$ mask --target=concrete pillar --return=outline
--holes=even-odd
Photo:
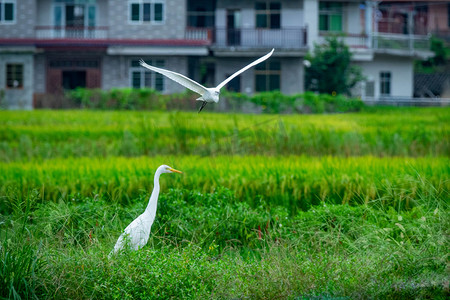
[[[373,15],[374,17],[373,10],[373,1],[365,1],[365,32],[367,36],[367,44],[365,45],[369,48],[372,48],[372,42],[373,22]]]
[[[314,46],[314,42],[317,42],[319,35],[319,1],[315,0],[304,0],[304,22],[307,27],[307,44],[310,50],[312,50]]]

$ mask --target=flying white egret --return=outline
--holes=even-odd
[[[151,227],[154,221],[157,208],[157,203],[160,189],[159,178],[162,173],[183,173],[180,171],[172,168],[166,165],[161,165],[156,171],[154,177],[154,187],[147,207],[144,212],[127,226],[124,231],[119,237],[113,249],[109,255],[109,257],[121,250],[126,246],[134,250],[138,250],[147,244],[149,238]]]
[[[171,79],[189,89],[201,95],[200,97],[195,100],[203,101],[202,105],[198,112],[200,112],[208,102],[213,102],[217,103],[219,101],[220,89],[224,86],[230,81],[234,78],[248,69],[262,62],[270,57],[274,51],[273,48],[269,53],[251,63],[233,74],[218,85],[214,88],[207,88],[193,80],[181,74],[175,72],[152,66],[147,64],[141,59],[140,61],[140,65],[155,72],[159,73]]]

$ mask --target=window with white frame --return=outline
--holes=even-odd
[[[24,66],[23,64],[15,63],[10,63],[6,64],[6,87],[9,89],[19,89],[23,88],[24,70]]]
[[[96,5],[95,1],[89,0],[55,0],[53,7],[53,22],[54,26],[59,27],[65,27],[63,26],[79,28],[88,27],[92,27],[96,26]]]
[[[321,31],[338,32],[342,32],[343,22],[343,10],[342,3],[338,2],[330,2],[321,1],[319,4],[319,30]]]
[[[281,3],[279,2],[263,1],[259,1],[255,3],[256,23],[256,28],[267,29],[279,29],[281,26]]]
[[[154,72],[142,67],[139,63],[139,60],[131,60],[130,72],[131,86],[134,88],[151,88],[161,92],[165,91],[165,79],[163,75]],[[149,64],[157,67],[164,68],[165,63],[164,60],[144,60]]]
[[[162,23],[164,20],[164,16],[165,0],[129,0],[129,21],[132,23]]]
[[[277,90],[280,90],[281,72],[281,65],[279,61],[275,60],[272,60],[268,62],[266,61],[261,63],[255,66],[255,91],[257,92]]]
[[[380,72],[380,95],[383,96],[387,96],[391,94],[391,72]]]
[[[4,24],[13,23],[15,22],[15,18],[16,0],[0,0],[0,24]]]

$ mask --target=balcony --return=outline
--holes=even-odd
[[[36,38],[39,39],[106,39],[108,36],[108,27],[95,27],[91,26],[87,27],[80,27],[58,26],[38,26],[35,28],[36,32]]]
[[[353,48],[370,48],[369,42],[370,40],[366,34],[343,33],[330,33],[332,32],[321,31],[320,34],[319,38],[319,42],[320,44],[324,43],[324,42],[327,37],[337,37],[338,39],[343,41],[348,47]]]
[[[206,28],[187,27],[185,31],[185,39],[188,40],[202,41],[206,42],[210,42],[212,41],[212,37],[213,29],[207,28]]]
[[[297,28],[266,29],[250,28],[231,29],[227,28],[215,28],[213,36],[213,45],[222,48],[228,48],[232,47],[249,49],[254,48],[272,48],[272,47],[284,49],[306,49],[307,45],[307,34],[306,27],[301,27]]]
[[[435,30],[431,30],[431,34],[437,37],[438,38],[443,39],[447,42],[450,42],[450,29],[433,29]]]
[[[420,35],[391,34],[375,33],[373,35],[373,48],[376,50],[388,51],[413,52],[430,52],[430,41],[428,36]]]

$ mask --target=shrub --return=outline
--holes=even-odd
[[[350,98],[340,95],[333,96],[325,94],[316,94],[309,92],[302,94],[286,95],[278,91],[262,92],[251,96],[241,93],[235,93],[224,91],[221,97],[221,105],[208,105],[207,110],[222,111],[241,111],[249,113],[265,113],[269,114],[288,113],[323,113],[359,111],[364,107],[363,102],[358,99]],[[181,110],[194,111],[198,109],[198,105],[196,99],[198,95],[188,91],[181,93],[167,95],[163,95],[152,89],[145,89],[117,88],[106,91],[95,89],[77,88],[66,95],[75,106],[82,108],[111,110]]]

